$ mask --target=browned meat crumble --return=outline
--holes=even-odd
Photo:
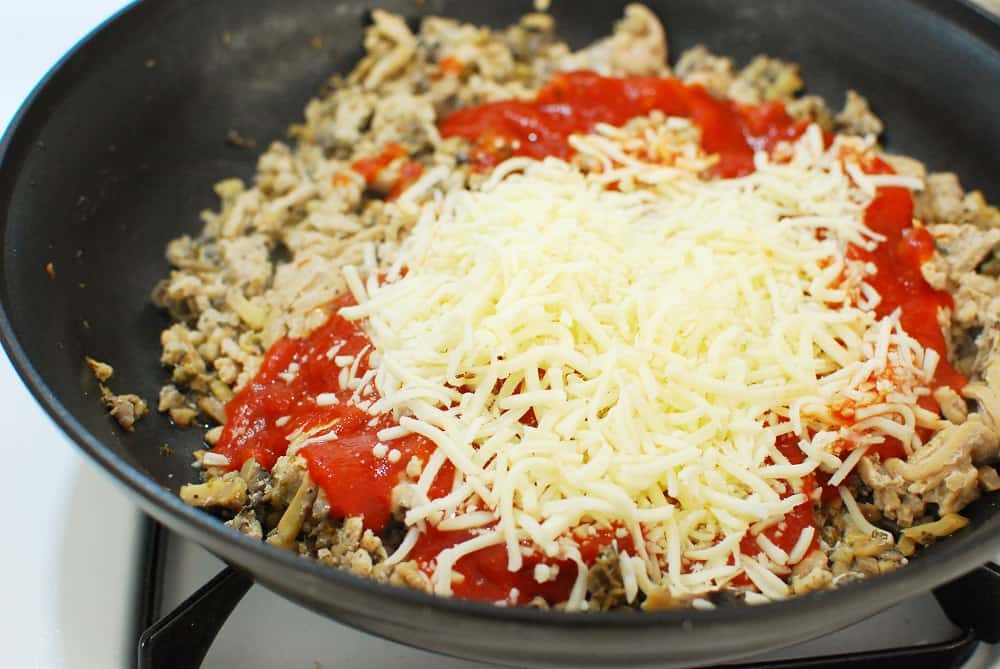
[[[118,424],[121,428],[127,431],[133,431],[135,422],[148,412],[148,408],[144,400],[134,394],[115,394],[104,384],[113,376],[114,370],[110,365],[87,356],[85,362],[97,380],[102,404],[107,408],[110,415]]]

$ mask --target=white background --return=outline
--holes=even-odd
[[[4,354],[0,353],[0,460],[6,465],[0,492],[0,508],[4,512],[0,556],[0,666],[14,668],[112,668],[132,665],[127,636],[133,632],[122,622],[132,620],[133,544],[139,513],[114,485],[95,470],[45,415],[24,388]],[[0,129],[5,127],[34,85],[70,46],[126,3],[119,0],[0,0]]]

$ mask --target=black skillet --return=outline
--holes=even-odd
[[[151,286],[168,271],[162,252],[168,239],[200,230],[197,212],[215,204],[210,184],[229,175],[252,177],[256,154],[224,142],[231,129],[262,144],[281,136],[330,73],[346,71],[359,58],[366,13],[374,4],[415,18],[431,12],[500,27],[530,8],[530,2],[267,0],[150,0],[127,8],[74,49],[31,96],[0,145],[0,225],[2,229],[0,332],[12,361],[31,390],[55,420],[99,465],[125,485],[143,509],[172,529],[198,542],[267,587],[330,617],[385,637],[427,649],[492,662],[539,666],[678,665],[702,664],[781,646],[836,630],[980,566],[1000,547],[1000,498],[995,493],[967,508],[972,523],[895,574],[761,608],[634,614],[577,615],[493,607],[383,586],[320,566],[241,536],[176,498],[177,487],[193,478],[190,453],[200,446],[200,430],[175,430],[158,414],[143,419],[131,435],[117,430],[97,401],[95,384],[81,363],[85,353],[110,362],[117,370],[113,387],[154,399],[166,374],[158,363],[158,335],[166,320],[147,301]],[[843,0],[835,3],[785,0],[667,0],[649,3],[665,21],[674,55],[698,42],[743,61],[760,51],[800,63],[810,89],[837,103],[851,86],[866,94],[887,123],[889,147],[926,159],[932,169],[955,169],[965,184],[1000,202],[1000,26],[968,4],[931,0]],[[577,46],[608,32],[624,3],[553,1],[560,33]]]

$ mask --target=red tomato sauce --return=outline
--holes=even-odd
[[[382,153],[376,156],[358,159],[352,163],[351,168],[362,176],[368,184],[372,183],[378,178],[382,171],[395,161],[408,155],[406,148],[399,144],[391,143],[384,147]]]
[[[373,184],[389,166],[398,160],[403,159],[402,165],[399,169],[399,175],[386,197],[387,202],[394,200],[422,175],[424,169],[422,164],[408,159],[408,150],[400,144],[391,143],[386,145],[381,154],[373,157],[358,159],[352,163],[351,169],[361,175],[369,186]]]
[[[452,583],[453,594],[458,597],[492,602],[507,601],[518,605],[527,604],[537,596],[552,604],[563,602],[569,598],[578,573],[578,565],[573,561],[545,557],[536,550],[522,557],[522,568],[515,572],[509,572],[506,544],[498,544],[480,550],[458,560],[454,568],[462,577]],[[441,551],[475,537],[474,533],[468,530],[443,532],[429,526],[409,555],[428,575],[434,571],[436,557]],[[601,549],[616,542],[620,550],[635,554],[631,537],[618,538],[612,528],[607,528],[581,539],[577,538],[583,562],[589,566],[593,565]],[[535,567],[541,563],[558,569],[555,577],[541,584],[534,579]],[[522,542],[523,546],[530,548],[530,544]]]
[[[391,448],[399,451],[401,456],[395,463],[385,457],[376,457],[372,450],[377,441],[374,430],[388,427],[393,423],[387,418],[380,418],[377,428],[367,427],[370,415],[359,411],[364,417],[355,430],[339,434],[335,440],[308,446],[299,452],[307,461],[311,478],[325,491],[331,507],[330,513],[332,517],[364,516],[364,526],[378,533],[384,530],[391,517],[391,491],[399,482],[411,457],[418,456],[425,464],[435,449],[433,442],[417,434],[391,441]],[[446,461],[430,489],[429,497],[434,500],[450,492],[454,475],[453,465]]]
[[[786,553],[790,553],[797,543],[802,531],[808,527],[813,527],[815,531],[806,554],[818,546],[819,532],[814,520],[812,494],[819,486],[815,472],[802,477],[802,485],[800,490],[787,490],[784,498],[800,492],[806,495],[806,500],[792,509],[781,521],[763,530],[756,536],[748,532],[739,545],[741,553],[754,558],[763,552],[757,541],[757,536],[764,536]],[[798,438],[793,434],[783,434],[776,439],[776,448],[792,464],[800,464],[805,460],[805,456],[798,446]],[[751,581],[743,576],[734,580],[737,585],[748,585]]]
[[[365,527],[380,534],[391,520],[391,491],[401,480],[411,456],[418,456],[425,464],[436,446],[417,434],[390,441],[385,445],[401,453],[395,461],[374,454],[378,431],[395,424],[390,415],[372,416],[349,402],[354,390],[339,387],[340,368],[333,361],[334,356],[360,356],[355,377],[367,371],[369,338],[357,323],[343,319],[337,311],[355,302],[348,293],[333,302],[327,322],[303,339],[281,339],[272,346],[255,378],[226,405],[228,421],[213,452],[228,456],[231,469],[238,469],[251,457],[268,470],[287,450],[291,436],[316,427],[331,437],[301,448],[312,480],[323,489],[331,506],[331,517],[363,516]],[[465,578],[454,586],[455,596],[486,601],[507,600],[514,589],[517,603],[526,603],[538,596],[553,604],[567,600],[576,578],[577,566],[573,561],[544,559],[546,563],[560,568],[556,578],[541,584],[534,580],[534,566],[544,560],[537,552],[525,557],[523,569],[509,573],[505,546],[492,546],[461,559],[454,569]],[[430,574],[434,570],[431,561],[441,551],[475,536],[469,531],[441,532],[429,526],[410,554]],[[611,530],[603,530],[578,542],[585,564],[593,564],[600,549],[616,540],[624,550],[633,550],[630,538],[617,539]],[[428,492],[431,499],[442,497],[452,489],[455,468],[446,461]],[[337,396],[337,404],[320,407],[315,398],[325,392]],[[372,393],[363,397],[371,401],[378,397]]]
[[[399,458],[376,457],[373,453],[379,431],[394,424],[390,416],[373,417],[349,402],[354,390],[339,386],[340,368],[335,365],[331,355],[360,357],[356,377],[367,371],[370,340],[360,326],[337,315],[338,308],[354,303],[349,293],[334,301],[328,321],[303,339],[280,339],[269,350],[256,377],[226,405],[227,422],[219,441],[212,451],[228,456],[231,469],[238,469],[251,457],[268,470],[287,450],[290,438],[301,431],[328,426],[319,431],[329,433],[330,438],[304,447],[300,452],[307,461],[311,478],[325,490],[334,517],[362,515],[366,527],[380,533],[390,520],[391,491],[398,483],[411,457],[416,456],[426,461],[435,448],[432,442],[415,434],[386,444],[400,453]],[[450,490],[453,470],[450,463],[443,468],[431,490],[433,496],[441,496]],[[316,397],[322,394],[336,395],[337,403],[326,406],[317,405]]]
[[[874,263],[878,273],[865,279],[881,296],[881,301],[874,311],[880,317],[890,315],[897,307],[901,309],[901,324],[906,332],[926,348],[934,349],[940,356],[934,379],[934,387],[949,386],[958,391],[967,383],[967,379],[955,370],[948,361],[946,344],[938,319],[938,310],[953,308],[953,300],[947,292],[936,290],[929,285],[922,275],[921,266],[933,256],[935,242],[925,228],[913,226],[913,199],[909,190],[898,187],[879,187],[865,214],[865,224],[874,231],[887,237],[872,252],[853,246],[848,250],[848,257]],[[894,170],[886,162],[873,157],[863,168],[868,174],[893,174]],[[931,398],[928,409],[938,410]]]
[[[442,74],[457,76],[461,75],[465,69],[465,64],[459,59],[449,55],[448,57],[442,58],[438,64],[439,69]]]
[[[476,169],[485,170],[512,156],[569,158],[574,153],[568,142],[569,135],[588,132],[598,123],[621,125],[636,117],[659,111],[667,115],[688,117],[702,130],[702,144],[705,150],[719,155],[721,161],[711,170],[715,176],[730,177],[744,175],[753,171],[754,150],[773,148],[779,141],[796,139],[807,125],[793,120],[780,102],[749,106],[714,98],[700,85],[687,85],[674,78],[646,77],[613,78],[586,71],[557,73],[532,101],[498,101],[456,111],[439,124],[444,137],[459,136],[473,142],[471,160]]]
[[[340,368],[333,363],[333,356],[359,356],[357,377],[368,368],[369,339],[358,324],[339,317],[337,311],[354,301],[347,294],[333,303],[328,321],[303,339],[282,339],[272,346],[255,378],[226,405],[227,423],[214,451],[229,457],[231,469],[238,469],[250,457],[269,470],[297,432],[321,427],[333,437],[302,448],[312,479],[326,492],[334,518],[362,514],[365,526],[380,533],[390,521],[391,493],[414,455],[426,462],[435,445],[418,435],[390,441],[386,446],[399,451],[399,458],[376,457],[377,432],[393,424],[389,416],[373,417],[348,402],[354,391],[339,385]],[[754,150],[771,150],[778,142],[798,138],[806,124],[794,122],[780,103],[746,106],[713,98],[702,87],[655,77],[610,78],[587,72],[558,73],[533,101],[496,102],[455,112],[440,124],[443,136],[461,136],[473,142],[472,161],[482,171],[512,155],[568,158],[573,152],[567,141],[570,134],[588,131],[600,122],[618,125],[655,110],[692,119],[701,129],[704,149],[721,157],[713,169],[715,177],[732,177],[752,172]],[[944,339],[937,325],[937,309],[952,306],[949,295],[932,289],[920,274],[920,265],[930,257],[934,244],[925,230],[912,226],[913,202],[908,190],[882,187],[866,213],[867,226],[888,237],[875,251],[850,248],[851,257],[873,262],[879,271],[869,280],[882,296],[880,317],[900,306],[903,326],[914,338],[941,355],[935,382],[959,388],[967,381],[947,363]],[[457,597],[492,601],[507,600],[515,589],[515,603],[526,603],[538,595],[552,604],[567,600],[578,571],[573,561],[555,561],[531,552],[518,572],[508,572],[505,546],[494,546],[461,558],[454,569],[463,577],[452,586]],[[357,161],[351,167],[371,184],[394,161],[406,159],[389,197],[397,196],[423,171],[399,145],[388,145],[381,155]],[[470,531],[443,532],[429,526],[410,554],[430,574],[439,552],[473,537]],[[791,551],[804,528],[814,524],[811,498],[763,533],[782,550]],[[578,541],[585,564],[592,565],[601,547],[616,541],[621,549],[635,552],[630,539],[616,539],[612,528]],[[429,492],[432,499],[442,496],[453,488],[454,470],[450,463],[443,467]],[[534,566],[542,562],[560,568],[557,577],[544,583],[534,581]],[[777,446],[793,464],[804,458],[793,439],[781,438]],[[801,492],[809,495],[822,483],[812,474],[804,478]],[[761,551],[749,533],[740,548],[751,557]],[[886,163],[876,160],[866,168],[875,174],[892,172]],[[334,393],[338,402],[320,407],[315,398],[322,393]]]
[[[914,203],[910,191],[900,187],[880,187],[865,213],[865,226],[887,238],[871,251],[853,245],[848,248],[847,257],[874,264],[877,273],[865,279],[882,297],[875,309],[876,316],[885,317],[900,308],[900,321],[904,330],[925,348],[937,351],[939,359],[931,387],[949,386],[959,392],[968,380],[951,366],[947,358],[947,346],[938,319],[939,310],[953,308],[952,296],[945,291],[936,290],[926,282],[920,267],[931,258],[935,249],[933,239],[926,229],[913,224]],[[906,450],[900,441],[887,435],[883,443],[870,446],[868,452],[883,459],[906,457]],[[860,165],[865,173],[872,174],[895,174],[893,168],[880,158],[870,157]],[[935,412],[940,410],[932,396],[923,396],[919,402],[921,406]],[[921,437],[925,440],[931,436],[925,429]],[[845,417],[845,423],[850,423],[854,418]]]
[[[356,356],[370,343],[366,334],[355,324],[332,314],[324,324],[302,339],[283,338],[272,345],[255,377],[226,406],[227,421],[219,441],[213,450],[227,456],[233,468],[238,468],[249,458],[255,458],[261,466],[270,469],[278,458],[286,453],[289,435],[299,430],[339,421],[346,431],[356,430],[357,412],[341,402],[331,406],[318,406],[314,398],[321,393],[343,394],[338,382],[339,370],[327,356],[329,351],[336,350],[337,354]],[[350,297],[345,294],[332,305],[332,311],[351,303]]]

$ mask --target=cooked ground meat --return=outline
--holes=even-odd
[[[834,117],[834,127],[837,131],[848,134],[877,136],[881,134],[883,127],[881,120],[870,110],[868,100],[855,91],[848,91],[844,109]]]
[[[740,72],[727,91],[727,96],[743,104],[758,104],[762,102],[791,99],[803,86],[797,65],[761,55],[756,57]]]
[[[110,379],[114,372],[114,368],[106,363],[98,361],[88,356],[84,358],[86,363],[89,366],[95,378],[102,383]]]
[[[148,408],[144,400],[134,394],[115,394],[102,384],[100,385],[101,399],[111,415],[123,429],[131,432],[134,428],[135,422],[148,412]]]
[[[441,138],[436,123],[452,110],[489,101],[531,98],[556,70],[589,69],[612,75],[669,75],[667,36],[658,19],[644,6],[632,4],[609,36],[575,53],[555,38],[553,18],[543,13],[530,14],[506,30],[491,30],[436,17],[425,18],[415,34],[400,16],[376,10],[365,36],[365,56],[348,76],[333,76],[321,96],[308,102],[303,122],[290,128],[296,145],[275,142],[260,156],[252,185],[233,178],[216,184],[219,208],[201,213],[205,228],[197,238],[183,236],[169,243],[167,257],[173,270],[153,291],[153,299],[175,322],[161,333],[162,362],[171,372],[170,382],[161,389],[157,408],[179,425],[190,425],[199,417],[223,424],[225,403],[254,377],[269,346],[284,336],[301,337],[324,322],[329,301],[347,288],[341,270],[345,265],[384,266],[392,260],[396,242],[415,224],[417,209],[406,197],[388,201],[406,168],[415,164],[442,188],[474,186],[485,177],[468,169],[469,147],[465,140]],[[961,526],[955,514],[983,491],[1000,487],[996,470],[1000,421],[1000,264],[1000,214],[977,193],[965,193],[954,174],[927,174],[922,163],[906,156],[885,156],[899,173],[927,180],[915,200],[916,214],[934,237],[937,250],[923,270],[929,283],[954,295],[955,307],[942,324],[948,334],[952,363],[972,380],[962,395],[943,387],[935,395],[948,426],[906,460],[863,457],[847,484],[861,500],[866,520],[893,528],[894,533],[872,537],[856,526],[839,502],[816,509],[820,544],[788,572],[788,583],[797,595],[900,567],[914,549]],[[203,482],[182,488],[184,501],[222,514],[233,529],[332,566],[385,582],[430,591],[430,580],[415,562],[388,559],[403,537],[366,531],[359,517],[332,518],[325,493],[311,480],[303,458],[289,453],[268,472],[250,459],[239,472],[230,472],[201,452]],[[883,125],[860,94],[849,90],[843,110],[835,114],[820,96],[799,94],[804,85],[796,65],[761,55],[737,72],[732,61],[697,46],[679,55],[673,73],[684,81],[703,85],[711,94],[749,104],[780,100],[792,116],[841,133],[878,137]],[[626,601],[618,550],[607,548],[587,575],[591,609],[620,608]],[[135,395],[114,395],[102,385],[102,395],[111,413],[126,430],[147,410]],[[370,183],[352,166],[374,156],[389,156],[385,169]],[[693,605],[664,591],[644,600],[645,610]],[[664,124],[656,115],[632,121],[629,128],[646,131]],[[99,381],[107,381],[112,368],[87,358]],[[410,504],[401,491],[392,501],[399,518]],[[205,437],[211,445],[220,437],[218,426]]]
[[[123,429],[127,431],[133,431],[135,422],[148,412],[148,407],[143,399],[134,394],[115,394],[104,384],[114,375],[114,368],[110,365],[86,356],[85,362],[98,382],[101,403],[107,408],[110,415],[119,425]]]

